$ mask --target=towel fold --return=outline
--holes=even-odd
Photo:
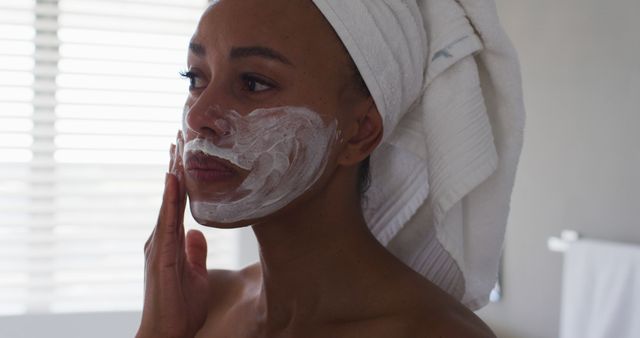
[[[371,157],[371,184],[363,207],[368,226],[379,241],[404,262],[472,309],[485,305],[496,279],[516,169],[522,145],[524,114],[519,67],[515,51],[499,24],[494,0],[313,0],[343,42],[363,77],[383,118],[384,131],[383,142]]]
[[[640,322],[637,317],[640,312],[640,247],[626,244],[589,240],[580,240],[570,246],[565,255],[563,277],[561,323],[561,338],[603,338],[607,337],[624,338],[635,338],[640,337]]]

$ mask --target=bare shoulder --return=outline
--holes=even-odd
[[[471,316],[465,313],[458,313],[441,309],[437,314],[426,308],[420,311],[416,310],[411,312],[403,313],[349,323],[334,333],[333,337],[350,337],[385,338],[389,337],[402,338],[456,338],[460,337],[471,338],[494,338],[495,335],[488,326],[475,316]]]
[[[391,311],[385,315],[367,321],[361,329],[365,328],[371,333],[367,336],[373,338],[378,337],[418,338],[437,337],[466,337],[473,338],[496,337],[491,329],[474,313],[465,306],[430,282],[422,279],[401,282],[391,289],[397,291],[390,292],[396,301],[389,303]]]
[[[208,271],[210,290],[210,300],[207,319],[204,325],[198,333],[196,337],[211,337],[217,335],[225,329],[224,322],[232,315],[233,309],[238,307],[248,295],[254,291],[259,282],[257,278],[259,274],[258,266],[253,265],[240,270],[227,270],[217,269]]]
[[[479,337],[495,337],[495,335],[489,327],[473,312],[455,299],[439,289],[439,293],[430,295],[426,297],[417,297],[415,302],[403,316],[406,326],[411,332],[406,337]]]
[[[210,312],[216,308],[225,306],[231,304],[241,298],[244,293],[255,286],[260,272],[259,265],[255,264],[246,267],[240,270],[232,270],[214,269],[208,271],[211,296]]]
[[[423,312],[404,313],[349,323],[339,328],[332,329],[332,337],[351,338],[357,337],[376,338],[386,338],[390,337],[399,338],[456,338],[460,337],[469,338],[492,338],[496,336],[493,333],[485,324],[480,321],[479,322],[468,317],[452,313],[443,313],[438,315],[434,315],[423,311]]]
[[[475,314],[469,310],[461,311],[449,308],[450,309],[441,309],[438,314],[431,315],[428,319],[424,318],[420,322],[420,316],[414,313],[414,321],[419,327],[421,324],[425,333],[428,328],[430,335],[423,335],[426,337],[453,337],[486,338],[495,337],[495,335],[489,327],[479,318]],[[412,337],[423,337],[423,336],[414,336]]]

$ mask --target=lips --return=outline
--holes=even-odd
[[[185,169],[188,175],[199,181],[213,182],[230,180],[238,174],[238,173],[228,162],[216,157],[206,155],[199,152],[190,153],[186,156]]]

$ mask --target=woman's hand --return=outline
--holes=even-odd
[[[156,227],[145,245],[145,286],[144,305],[141,324],[136,337],[141,338],[151,337],[156,338],[193,338],[204,324],[207,316],[209,292],[208,275],[206,266],[207,246],[204,236],[200,231],[194,230],[189,231],[185,240],[183,221],[186,198],[184,183],[184,170],[182,166],[182,154],[183,144],[182,135],[178,133],[177,146],[172,145],[170,171],[166,176],[163,200]]]

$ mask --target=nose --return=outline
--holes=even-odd
[[[232,135],[234,130],[231,118],[227,112],[219,106],[215,105],[207,106],[195,104],[190,107],[187,104],[184,109],[183,118],[183,131],[185,138],[189,140],[198,137],[209,139],[216,142]]]

